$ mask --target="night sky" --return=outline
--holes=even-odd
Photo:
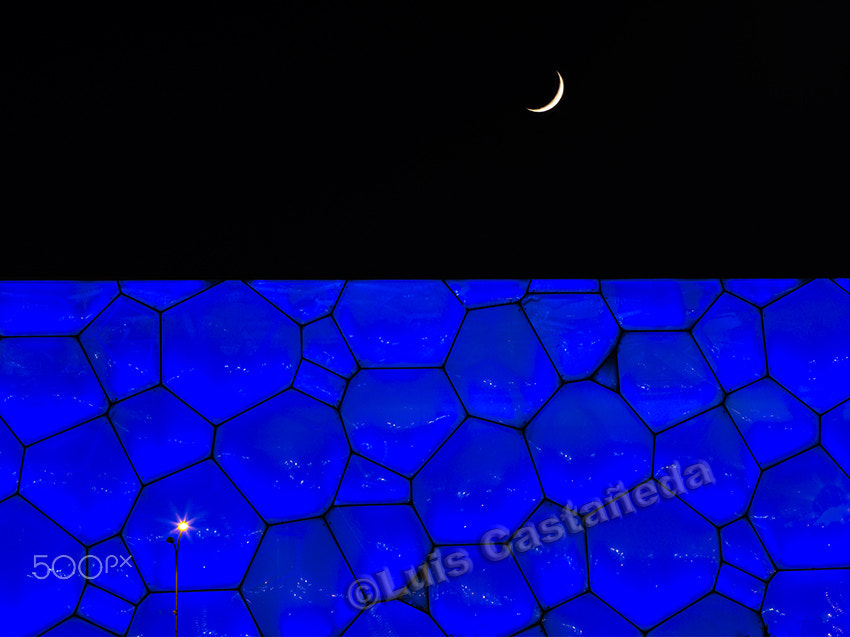
[[[555,7],[522,2],[467,6],[462,3],[326,3],[289,1],[267,9],[66,9],[28,18],[32,31],[17,53],[18,73],[10,98],[19,111],[14,132],[23,140],[17,168],[39,181],[31,196],[60,193],[69,200],[121,209],[171,207],[179,212],[138,217],[135,235],[140,244],[193,242],[198,264],[214,257],[238,264],[238,246],[296,248],[316,229],[337,236],[325,245],[347,245],[353,235],[364,231],[372,237],[347,250],[350,264],[355,253],[427,254],[411,247],[424,236],[445,246],[493,242],[500,247],[569,235],[571,248],[599,241],[605,228],[656,236],[659,223],[735,233],[736,224],[779,212],[846,211],[848,80],[848,4],[837,0],[799,3],[752,2],[561,2]],[[566,78],[562,102],[550,112],[535,115],[525,109],[547,104],[557,89],[556,69]],[[176,259],[172,250],[159,248],[159,264]],[[229,218],[210,211],[221,205],[240,213]]]

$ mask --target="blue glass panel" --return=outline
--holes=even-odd
[[[179,596],[178,613],[178,634],[182,637],[255,637],[259,634],[243,599],[237,591],[207,591],[203,592],[181,592]],[[154,593],[147,597],[139,607],[128,632],[128,637],[168,636],[174,632],[174,594]]]
[[[98,282],[50,281],[0,281],[0,335],[6,336],[21,335],[75,335],[120,292],[114,281]]]
[[[119,537],[114,537],[88,548],[88,556],[86,560],[87,576],[100,587],[134,604],[138,603],[147,592],[130,553]]]
[[[320,365],[342,376],[350,378],[359,368],[332,318],[328,317],[307,325],[303,329],[303,354],[304,358]]]
[[[345,637],[441,637],[445,635],[427,614],[399,601],[391,601],[384,603],[379,603],[365,611],[357,619],[345,632]]]
[[[797,287],[803,283],[804,279],[724,279],[722,282],[725,289],[734,294],[760,307],[764,306]]]
[[[13,338],[0,340],[0,415],[25,445],[104,413],[108,406],[108,402],[77,340],[73,338]]]
[[[402,370],[362,370],[351,380],[341,407],[341,414],[353,448],[363,455],[408,477],[417,471],[434,451],[463,420],[464,410],[443,371],[438,369],[406,369]]]
[[[821,419],[821,443],[834,459],[846,472],[850,473],[850,401],[823,415]]]
[[[546,613],[543,620],[543,625],[548,636],[579,637],[589,635],[595,635],[611,637],[637,637],[642,634],[638,629],[604,603],[593,594],[588,593],[566,603]]]
[[[80,616],[114,632],[125,633],[135,610],[134,606],[111,594],[89,584],[85,589],[77,612]]]
[[[602,365],[597,372],[593,375],[592,379],[601,385],[616,392],[619,392],[619,373],[616,353],[613,353]]]
[[[249,284],[289,316],[299,323],[303,324],[328,315],[336,302],[344,283],[342,280],[254,280]]]
[[[670,486],[680,497],[718,525],[728,523],[744,514],[750,501],[759,473],[759,468],[729,416],[721,406],[657,435],[655,445],[655,466],[656,478],[666,475],[670,476]],[[701,467],[695,467],[696,463],[701,463]]]
[[[591,500],[601,498],[606,487],[620,480],[627,490],[651,476],[652,434],[619,395],[591,381],[565,384],[532,421],[526,430],[528,443],[547,496],[561,503],[573,502],[576,509]]]
[[[475,547],[445,547],[440,547],[440,558],[447,576],[444,582],[437,583],[429,591],[431,613],[438,624],[448,635],[507,635],[517,632],[540,619],[541,611],[513,558],[505,551],[506,559],[495,561],[485,559]]]
[[[442,281],[353,281],[347,285],[334,312],[338,324],[362,367],[438,366],[443,364],[464,314],[463,306]]]
[[[294,383],[294,387],[325,403],[335,407],[339,405],[346,387],[346,380],[339,376],[305,360],[301,362]]]
[[[619,327],[599,294],[550,294],[528,296],[523,302],[526,313],[563,380],[568,381],[586,378],[593,373],[613,350],[619,334]]]
[[[780,461],[817,443],[818,435],[818,417],[814,412],[770,378],[766,378],[727,396],[725,403],[727,409],[759,463],[764,467]]]
[[[55,628],[42,635],[42,637],[113,637],[113,633],[107,631],[94,625],[87,621],[75,616],[73,616],[64,621]]]
[[[836,278],[832,280],[850,294],[850,278]]]
[[[618,354],[621,393],[647,424],[657,432],[721,403],[724,394],[690,335],[684,332],[656,333],[625,333],[620,342]]]
[[[532,279],[529,291],[531,293],[565,293],[574,292],[578,293],[591,292],[599,292],[599,282],[595,279]]]
[[[829,280],[817,280],[805,285],[767,307],[764,311],[765,335],[770,372],[773,377],[796,396],[819,412],[824,412],[850,397],[850,385],[845,381],[850,375],[850,295]]]
[[[537,598],[544,610],[560,603],[586,590],[588,582],[584,534],[567,532],[559,516],[562,507],[546,500],[512,538],[511,544],[515,558]]]
[[[21,482],[21,494],[86,544],[91,544],[116,534],[121,528],[140,488],[140,484],[107,418],[100,418],[33,445],[27,450]]]
[[[352,455],[347,468],[334,504],[400,503],[408,502],[410,498],[410,483],[403,477],[360,456]]]
[[[469,311],[446,364],[446,370],[469,413],[475,416],[518,427],[525,424],[559,386],[560,379],[520,307],[515,304]]]
[[[766,375],[766,367],[763,336],[760,312],[753,306],[728,294],[723,294],[698,322],[693,331],[693,335],[725,391],[732,391]]]
[[[163,387],[156,387],[116,404],[111,408],[109,416],[135,468],[144,482],[148,482],[201,460],[211,454],[214,427]]]
[[[436,544],[478,542],[483,533],[502,525],[513,530],[526,518],[542,498],[539,484],[521,432],[503,426],[469,418],[426,465],[413,481],[413,493],[414,503]]]
[[[685,635],[697,637],[717,637],[721,635],[765,635],[762,622],[758,614],[738,604],[719,595],[712,593],[648,633],[648,637],[681,637]]]
[[[766,579],[774,573],[775,569],[748,520],[742,519],[721,528],[721,544],[723,559],[728,562],[761,579]]]
[[[349,449],[338,413],[334,409],[296,391],[289,390],[220,426],[216,438],[215,455],[224,470],[269,523],[274,523],[322,514],[331,504],[343,473]]]
[[[300,356],[300,331],[297,325],[242,282],[225,282],[165,312],[162,318],[163,350],[163,380],[166,385],[213,422],[220,422],[288,387],[292,382]]]
[[[848,629],[848,615],[847,610],[850,605],[850,572],[846,568],[835,570],[812,570],[779,572],[771,582],[766,595],[763,610],[763,617],[770,635],[844,635]]]
[[[489,280],[447,280],[446,282],[466,307],[471,308],[514,302],[522,298],[528,288],[529,280],[507,279],[501,280],[491,279]]]
[[[158,310],[162,311],[204,290],[212,285],[213,281],[195,280],[147,280],[143,281],[119,281],[122,293]]]
[[[159,317],[157,313],[135,301],[122,296],[113,303],[84,330],[80,338],[92,364],[110,399],[115,401],[155,385],[160,382],[160,368]]]
[[[722,564],[716,585],[716,591],[754,610],[759,610],[765,593],[765,583],[758,579],[728,564]]]
[[[0,614],[3,630],[9,635],[33,635],[45,630],[73,613],[82,592],[85,580],[76,573],[78,562],[85,554],[85,547],[17,495],[0,503],[0,543],[5,551],[3,567],[0,571]]]
[[[649,280],[636,279],[632,280],[603,280],[601,284],[602,293],[621,327],[627,330],[689,329],[723,290],[718,280],[677,280],[661,279]]]
[[[632,513],[622,504],[623,513],[606,521],[600,517],[594,526],[587,528],[591,589],[644,631],[711,590],[718,570],[720,556],[717,531],[714,527],[677,498],[667,499],[659,497],[643,508],[631,506]],[[632,504],[640,502],[633,494],[629,494]]]
[[[819,446],[768,469],[763,473],[749,512],[749,517],[778,568],[798,568],[846,566],[850,559],[850,480]]]
[[[263,634],[274,635],[340,634],[358,613],[345,600],[345,594],[354,579],[325,523],[319,518],[270,527],[266,533],[242,587],[243,594]]]
[[[8,428],[2,423],[0,423],[0,500],[7,497],[12,494],[17,490],[20,473],[23,448]]]
[[[263,531],[265,525],[213,462],[209,460],[179,472],[145,487],[133,509],[122,532],[135,564],[149,588],[158,591],[174,590],[174,548],[165,538],[177,535],[176,525],[180,519],[188,519],[191,528],[181,538],[179,566],[180,590],[238,587]]]
[[[414,511],[409,505],[368,505],[337,507],[333,508],[327,516],[328,523],[355,575],[359,578],[373,577],[382,586],[376,599],[392,599],[392,592],[405,586],[416,574],[415,569],[407,576],[405,570],[418,568],[425,560],[431,546],[429,538]]]

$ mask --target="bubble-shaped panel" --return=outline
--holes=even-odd
[[[91,544],[116,534],[121,528],[141,486],[107,418],[99,418],[37,443],[27,450],[21,482],[21,494],[86,544]]]
[[[48,335],[75,335],[119,293],[118,286],[114,281],[91,282],[63,281],[0,281],[0,336]]]
[[[0,571],[0,614],[3,630],[8,635],[30,635],[40,633],[73,613],[82,592],[85,580],[76,574],[77,563],[85,556],[85,549],[80,543],[19,496],[14,496],[0,503],[0,543],[6,552],[3,567]]]
[[[429,615],[400,601],[388,601],[390,602],[377,604],[369,608],[357,618],[353,624],[346,630],[345,637],[374,637],[379,635],[383,637],[443,637],[444,634],[434,622]]]
[[[721,282],[726,290],[758,306],[763,307],[799,286],[805,281],[801,279],[754,279],[725,279]]]
[[[511,279],[490,279],[478,280],[467,279],[463,280],[447,280],[446,282],[454,293],[468,309],[491,305],[503,304],[517,301],[523,297],[529,284],[529,280]]]
[[[341,407],[341,414],[353,448],[363,455],[393,470],[408,476],[414,474],[463,419],[464,410],[443,371],[438,369],[384,369],[380,370],[362,370],[351,380]]]
[[[723,563],[721,567],[715,587],[716,591],[756,611],[760,610],[765,591],[765,583],[758,579],[728,564]]]
[[[77,612],[80,616],[91,621],[96,624],[121,635],[126,631],[135,610],[135,606],[89,583],[85,588]]]
[[[206,289],[212,285],[213,281],[195,280],[144,280],[140,281],[119,281],[122,293],[147,305],[157,310],[162,311]]]
[[[264,537],[241,589],[247,603],[263,635],[303,635],[312,634],[339,635],[358,613],[345,600],[345,595],[354,578],[324,521],[317,518],[270,527]]]
[[[706,312],[693,329],[693,335],[725,391],[732,391],[765,376],[767,372],[765,359],[761,315],[757,308],[728,294],[723,294]]]
[[[850,562],[850,480],[819,446],[766,470],[762,475],[749,512],[749,517],[778,569],[847,566]]]
[[[328,315],[336,302],[344,283],[342,280],[252,280],[250,285],[299,324],[304,324]]]
[[[716,637],[722,635],[765,635],[762,621],[757,613],[715,593],[712,593],[647,633],[647,637],[681,637],[685,635],[697,637]]]
[[[163,313],[162,320],[163,352],[162,356],[163,380],[166,385],[206,417],[217,423],[229,418],[291,385],[300,356],[300,330],[296,324],[250,288],[241,282],[230,281],[217,286]]]
[[[465,421],[458,430],[434,456],[412,482],[414,503],[432,537],[437,544],[478,542],[483,533],[499,526],[513,529],[522,522],[542,499],[539,483],[521,431],[471,418]]]
[[[215,455],[226,472],[269,524],[319,515],[331,505],[344,470],[349,451],[339,414],[333,409],[312,398],[293,390],[289,390],[220,426],[216,436]]]
[[[560,379],[520,306],[513,304],[469,311],[459,332],[456,342],[446,363],[446,370],[467,410],[472,415],[517,427],[523,426],[560,385]]]
[[[621,327],[627,330],[673,330],[690,328],[722,291],[720,282],[715,280],[630,279],[632,280],[602,280],[601,291]]]
[[[834,459],[846,472],[850,473],[850,401],[823,415],[821,419],[821,443]]]
[[[572,501],[576,508],[593,499],[601,498],[606,488],[621,481],[627,490],[650,476],[653,442],[651,433],[618,394],[590,381],[565,384],[532,421],[526,430],[529,447],[547,496],[561,503]]]
[[[343,337],[332,318],[328,317],[314,322],[303,327],[303,355],[305,359],[324,367],[344,377],[349,378],[358,371],[358,367]]]
[[[387,469],[363,457],[352,454],[336,497],[335,504],[404,503],[410,501],[410,482],[402,476]]]
[[[623,513],[606,521],[600,517],[596,525],[586,529],[589,554],[591,589],[644,631],[711,590],[719,567],[720,553],[717,532],[713,526],[677,498],[644,499],[645,507],[633,506],[641,501],[633,493],[627,495],[632,503],[632,513],[622,503]],[[656,490],[664,488],[656,484]]]
[[[121,295],[84,330],[79,338],[110,400],[115,401],[158,384],[160,380],[160,350],[159,315],[148,307]]]
[[[529,290],[530,293],[576,293],[599,292],[599,281],[595,279],[532,279]]]
[[[770,374],[797,397],[820,413],[824,412],[850,397],[850,386],[846,381],[850,372],[850,296],[830,280],[816,280],[807,284],[768,306],[764,311],[764,326]]]
[[[238,591],[226,591],[181,592],[179,596],[178,617],[178,634],[187,637],[258,637],[259,633],[243,600]],[[174,632],[174,595],[165,593],[152,593],[140,604],[127,633],[128,637],[166,636]]]
[[[562,379],[568,381],[586,378],[593,373],[614,349],[619,333],[619,327],[599,294],[549,294],[527,296],[522,303],[528,317],[553,361]]]
[[[138,570],[130,552],[118,535],[88,548],[86,564],[88,570],[87,574],[100,587],[134,604],[138,604],[147,592]]]
[[[818,415],[770,378],[765,378],[727,396],[725,405],[758,462],[765,468],[818,443]]]
[[[832,570],[808,570],[779,572],[771,581],[766,594],[762,614],[770,635],[844,635],[850,630],[850,614],[846,611],[850,605],[850,569],[836,569]]]
[[[443,364],[464,314],[463,306],[442,281],[426,280],[402,281],[352,281],[344,288],[334,312],[334,317],[362,367],[438,366]]]
[[[586,593],[546,613],[543,619],[543,625],[548,636],[571,636],[580,637],[586,635],[602,635],[624,637],[639,637],[642,633],[628,621],[591,593]]]
[[[20,474],[23,449],[21,445],[8,428],[0,421],[0,501],[17,491]]]
[[[193,590],[236,587],[240,583],[264,529],[262,521],[211,459],[148,485],[144,488],[129,517],[122,533],[136,565],[150,589],[156,591],[174,590],[174,548],[165,539],[177,534],[176,525],[182,518],[190,522],[190,529],[181,537],[180,556],[180,590]]]
[[[156,387],[118,403],[111,408],[109,415],[119,437],[142,481],[146,483],[199,461],[212,454],[213,426],[163,387]]]
[[[77,340],[69,337],[43,338],[10,338],[0,340],[0,415],[25,445],[102,414],[107,410],[108,402]]]
[[[752,492],[759,475],[759,468],[731,419],[722,407],[718,407],[657,435],[655,443],[655,470],[657,479],[666,474],[671,478],[670,485],[674,492],[717,525],[728,523],[744,514],[752,497]]]
[[[537,621],[541,615],[541,610],[510,553],[504,551],[505,559],[494,561],[484,558],[476,548],[471,546],[442,546],[439,555],[443,568],[436,577],[442,580],[429,590],[431,615],[448,635],[510,635]]]
[[[690,417],[720,404],[724,395],[690,334],[683,332],[656,333],[646,332],[624,333],[618,348],[618,358],[621,393],[641,417],[654,431],[658,432]]]
[[[744,518],[723,527],[721,531],[721,547],[723,560],[763,580],[767,579],[774,573],[775,569],[751,525],[748,519]]]

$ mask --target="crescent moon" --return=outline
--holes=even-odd
[[[535,109],[528,108],[529,111],[538,113],[548,111],[555,107],[559,102],[563,96],[564,88],[564,82],[562,77],[560,73],[556,71],[559,78],[559,86],[555,96],[550,102],[542,107]]]

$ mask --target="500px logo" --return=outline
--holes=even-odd
[[[68,579],[76,573],[89,580],[98,578],[102,573],[108,573],[111,567],[121,568],[130,563],[132,556],[127,557],[112,555],[107,556],[105,561],[94,555],[85,555],[77,562],[69,555],[62,554],[54,557],[51,563],[37,559],[48,555],[33,555],[33,566],[36,570],[32,571],[32,575],[37,579],[45,579],[52,574],[59,579]],[[67,559],[71,567],[70,573],[63,575],[56,571],[56,562],[63,558]],[[90,559],[97,562],[98,570],[96,574],[90,575],[85,573],[87,563]],[[47,569],[41,573],[36,571],[41,565]],[[66,569],[59,568],[63,574]]]

